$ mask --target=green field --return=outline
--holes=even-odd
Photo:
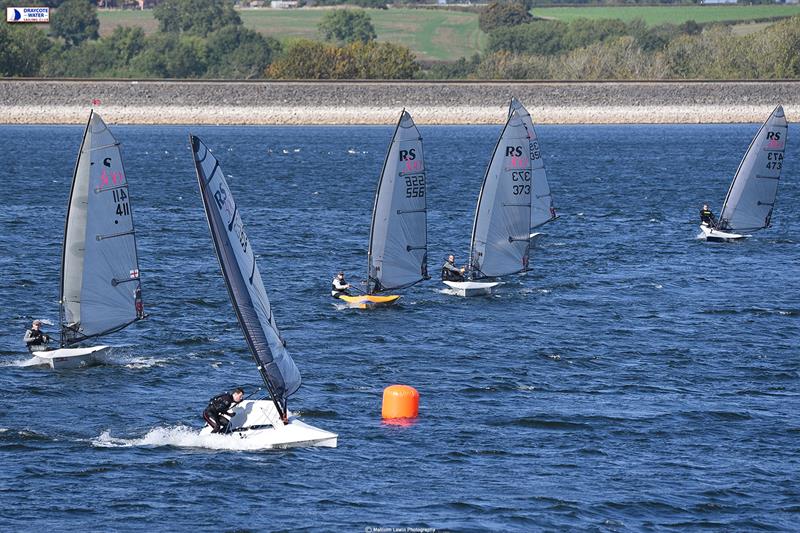
[[[438,60],[449,60],[471,55],[480,51],[487,36],[478,29],[478,17],[475,13],[422,9],[391,9],[387,10],[368,10],[379,40],[406,45],[416,53],[419,59]],[[281,40],[300,37],[319,39],[317,25],[327,11],[326,9],[305,9],[287,10],[253,9],[239,12],[246,27]],[[116,26],[141,26],[147,34],[156,31],[158,27],[151,10],[145,11],[99,11],[100,35],[108,35]]]
[[[460,57],[468,57],[481,50],[487,37],[478,29],[478,15],[473,13],[431,9],[403,9],[368,10],[380,40],[409,46],[422,60],[454,60]],[[746,21],[765,18],[800,15],[800,5],[757,5],[753,6],[644,6],[553,7],[533,9],[536,16],[568,21],[578,18],[615,18],[627,21],[640,18],[650,25],[665,23],[680,23],[691,19],[701,23],[724,21]],[[300,37],[318,38],[317,25],[328,9],[322,8],[288,10],[256,9],[241,10],[240,14],[245,26],[281,40]],[[116,26],[141,26],[147,34],[156,31],[158,26],[152,15],[152,11],[115,11],[99,11],[100,35],[108,35]]]
[[[627,22],[638,18],[642,19],[649,25],[656,25],[666,23],[679,24],[689,20],[693,20],[699,23],[741,21],[779,17],[787,17],[800,14],[800,5],[750,5],[746,6],[732,5],[720,5],[718,6],[604,6],[535,8],[533,12],[535,16],[556,19],[567,22],[579,18],[604,19],[610,18],[623,20]]]

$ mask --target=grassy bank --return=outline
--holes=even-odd
[[[378,40],[406,45],[422,60],[448,61],[470,56],[482,50],[487,36],[478,29],[478,15],[474,13],[432,9],[400,9],[374,10],[369,11],[378,36]],[[628,21],[641,17],[647,24],[680,23],[690,19],[700,23],[740,21],[744,22],[773,17],[800,15],[800,5],[757,5],[752,6],[617,6],[535,8],[534,13],[538,16],[568,21],[578,18],[614,18]],[[318,38],[317,25],[327,10],[323,8],[288,10],[252,9],[239,11],[245,26],[266,35],[283,40],[294,38]],[[101,10],[99,14],[101,35],[109,35],[116,26],[140,26],[147,33],[155,32],[158,26],[151,10],[135,11]]]

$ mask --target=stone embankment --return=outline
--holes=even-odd
[[[88,109],[95,108],[110,123],[150,124],[390,124],[395,122],[402,107],[408,109],[419,124],[496,124],[503,118],[510,96],[516,96],[525,104],[537,123],[553,124],[664,123],[710,123],[761,122],[776,104],[783,104],[790,122],[800,114],[800,81],[756,82],[604,82],[598,83],[546,82],[316,82],[129,81],[81,81],[0,79],[0,124],[84,124]]]

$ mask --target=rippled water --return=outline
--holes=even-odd
[[[0,127],[0,302],[0,381],[7,405],[0,413],[0,524],[4,529],[313,530],[419,527],[459,530],[797,529],[800,518],[800,295],[800,130],[791,126],[784,173],[772,228],[740,244],[712,245],[696,240],[698,209],[705,200],[718,212],[731,177],[757,125],[695,126],[554,126],[538,128],[561,220],[549,225],[535,252],[533,273],[509,280],[493,298],[460,299],[444,293],[435,280],[406,291],[400,307],[373,312],[336,309],[328,294],[331,275],[342,267],[353,280],[363,276],[371,206],[391,127],[192,127],[216,151],[239,205],[279,322],[305,383],[289,404],[309,423],[339,433],[339,448],[264,452],[240,450],[225,437],[199,438],[200,413],[210,395],[240,384],[252,391],[260,382],[228,301],[199,198],[185,127],[113,127],[123,149],[137,227],[145,306],[151,318],[107,339],[117,347],[106,365],[62,373],[31,366],[20,340],[31,318],[46,318],[55,332],[63,218],[81,127]],[[478,188],[500,127],[422,127],[428,164],[431,271],[450,250],[464,261]],[[381,389],[397,382],[414,385],[422,395],[420,418],[408,428],[381,424]]]

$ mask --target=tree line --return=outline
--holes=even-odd
[[[648,26],[642,21],[578,19],[568,23],[532,17],[530,0],[503,0],[492,2],[481,11],[479,25],[489,38],[484,53],[453,62],[422,65],[407,46],[376,41],[377,35],[366,10],[340,9],[327,12],[318,26],[320,40],[295,39],[282,42],[245,28],[231,0],[166,0],[153,9],[159,30],[149,36],[139,27],[118,27],[109,35],[100,37],[96,7],[90,0],[44,0],[60,4],[51,17],[49,32],[26,24],[0,24],[0,76],[273,79],[561,79],[565,80],[640,79],[763,79],[800,77],[800,17],[785,19],[755,33],[739,36],[727,25],[701,26],[694,22]]]

